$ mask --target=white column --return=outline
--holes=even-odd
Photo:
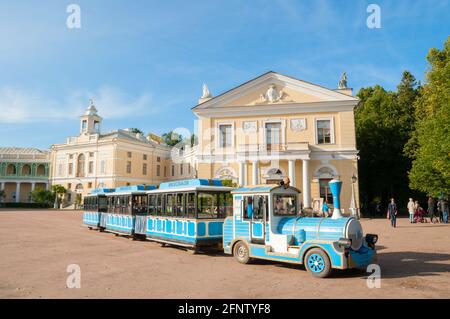
[[[254,185],[258,185],[259,183],[259,165],[258,161],[253,161],[252,164],[252,184]]]
[[[21,184],[22,183],[18,182],[16,184],[16,192],[15,197],[16,195],[15,201],[17,204],[20,200],[20,188]]]
[[[35,182],[31,182],[31,190],[32,192],[35,188]]]
[[[294,187],[296,187],[296,166],[295,168],[296,161],[294,160],[289,160],[288,163],[288,173],[290,181],[290,185]]]
[[[239,185],[241,186],[245,185],[245,172],[246,174],[245,165],[246,165],[245,162],[239,162]]]
[[[309,177],[309,160],[303,160],[302,163],[303,191],[303,207],[306,208],[311,208],[311,198],[310,193],[311,191],[310,186],[311,188]]]
[[[5,182],[0,182],[0,190],[4,190],[5,186]]]

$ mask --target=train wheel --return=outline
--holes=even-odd
[[[249,250],[247,246],[244,242],[240,241],[234,245],[233,254],[237,261],[243,264],[247,264],[251,262],[251,259],[249,255]]]
[[[317,277],[324,278],[330,275],[332,270],[330,261],[327,255],[323,250],[318,248],[314,248],[309,251],[306,255],[305,260],[305,267],[313,276]]]

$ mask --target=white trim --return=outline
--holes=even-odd
[[[331,116],[319,117],[315,117],[314,120],[314,129],[315,141],[315,145],[334,145],[335,143],[335,139],[334,120],[334,116],[329,115]],[[330,122],[330,137],[331,143],[323,143],[319,144],[318,142],[317,125],[317,121],[319,121],[320,120],[329,120]]]

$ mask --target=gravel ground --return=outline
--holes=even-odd
[[[121,236],[89,230],[81,224],[82,213],[73,211],[31,210],[4,210],[0,211],[0,298],[337,298],[450,298],[450,225],[436,224],[410,224],[406,218],[399,219],[397,229],[390,228],[388,221],[383,219],[365,219],[361,221],[365,232],[379,234],[378,253],[378,262],[381,268],[381,288],[368,289],[366,282],[367,274],[363,271],[339,271],[330,278],[324,279],[313,278],[303,267],[262,261],[247,265],[241,265],[229,256],[218,253],[192,255],[181,249],[165,247],[153,242],[135,241]],[[67,268],[69,264],[78,264],[81,270],[81,288],[66,288]]]

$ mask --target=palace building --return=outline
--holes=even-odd
[[[354,112],[358,99],[352,95],[352,89],[348,88],[344,74],[337,89],[331,89],[273,72],[268,72],[213,98],[205,84],[202,96],[192,110],[197,118],[198,144],[192,148],[179,149],[169,147],[150,135],[146,137],[129,129],[100,133],[101,119],[92,101],[80,119],[80,131],[78,136],[67,138],[66,143],[53,145],[51,149],[51,184],[61,184],[69,190],[65,201],[73,203],[77,194],[86,194],[96,188],[138,184],[157,185],[164,181],[196,177],[229,179],[240,185],[276,183],[288,177],[292,185],[302,191],[302,207],[310,208],[324,201],[332,202],[328,184],[331,179],[338,178],[344,182],[341,195],[343,207],[357,208],[358,198],[358,151],[356,147]]]
[[[38,187],[48,189],[49,183],[49,173],[50,159],[49,152],[33,148],[4,147],[0,147],[0,190],[4,191],[4,197],[0,198],[0,202],[21,203],[28,203],[32,201],[30,195],[33,190]]]
[[[355,207],[353,203],[358,203],[357,166],[358,152],[356,148],[354,117],[353,110],[359,100],[352,96],[352,90],[347,87],[345,73],[337,89],[333,90],[274,72],[268,72],[213,98],[206,87],[197,105],[192,109],[198,119],[198,131],[199,141],[196,153],[199,178],[230,178],[241,184],[260,184],[277,182],[288,176],[291,184],[301,190],[303,197],[303,207],[312,207],[312,201],[321,198],[331,203],[332,197],[328,187],[328,182],[335,177],[343,180],[342,199],[343,207]]]
[[[86,111],[80,118],[80,128],[79,135],[67,138],[66,143],[52,145],[51,150],[51,183],[63,185],[68,191],[65,197],[65,202],[69,205],[75,203],[77,198],[81,202],[81,197],[87,194],[95,188],[112,188],[120,186],[140,184],[157,185],[166,180],[186,178],[192,177],[195,172],[188,153],[184,156],[182,163],[174,163],[171,159],[171,148],[148,136],[144,137],[141,133],[135,133],[130,129],[121,130],[121,129],[106,133],[101,132],[102,119],[99,115],[92,99]]]

